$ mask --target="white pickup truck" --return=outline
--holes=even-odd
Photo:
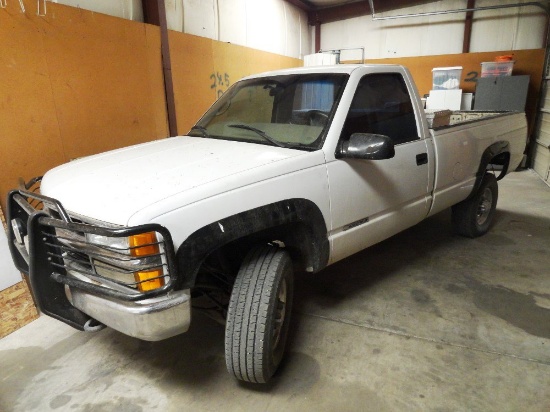
[[[491,225],[497,201],[497,181],[520,164],[526,143],[527,127],[524,113],[454,113],[448,126],[430,128],[415,85],[407,69],[397,65],[342,65],[333,67],[301,68],[260,74],[238,81],[211,107],[186,136],[164,139],[80,159],[50,170],[43,178],[36,178],[8,194],[10,248],[17,267],[27,275],[39,310],[81,330],[97,330],[105,325],[142,340],[160,340],[185,332],[190,325],[192,308],[221,316],[226,323],[225,348],[227,368],[238,379],[251,382],[267,382],[283,357],[292,306],[294,272],[316,272],[452,206],[454,231],[469,237],[483,235]]]

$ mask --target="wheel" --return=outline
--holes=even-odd
[[[289,326],[293,293],[293,272],[291,259],[285,250],[273,246],[265,245],[251,250],[245,258],[237,275],[230,298],[225,331],[225,355],[228,372],[240,380],[255,383],[266,383],[277,369],[283,357]]]
[[[455,233],[464,236],[474,238],[485,234],[488,230],[493,220],[498,198],[498,187],[497,180],[493,174],[486,173],[483,179],[481,185],[474,196],[452,207],[452,222]]]
[[[319,110],[314,109],[312,110],[307,111],[306,116],[308,120],[309,125],[314,126],[325,126],[328,120],[328,114],[324,112]]]

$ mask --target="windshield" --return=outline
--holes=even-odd
[[[188,135],[229,140],[234,140],[308,150],[316,150],[321,147],[331,118],[346,82],[348,78],[348,74],[302,74],[266,77],[242,81],[235,84],[217,101],[191,130]]]

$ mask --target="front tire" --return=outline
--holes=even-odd
[[[498,186],[496,177],[492,174],[487,173],[483,178],[481,185],[474,196],[452,207],[452,222],[455,233],[464,236],[474,238],[485,234],[488,230],[493,221],[498,197]]]
[[[245,258],[237,275],[230,299],[225,332],[225,353],[227,369],[236,378],[243,381],[255,383],[266,383],[275,372],[282,359],[288,334],[293,293],[293,272],[291,259],[285,250],[269,245],[253,248]]]

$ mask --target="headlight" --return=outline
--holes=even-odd
[[[86,241],[89,243],[100,246],[105,246],[114,249],[118,249],[122,253],[128,253],[129,246],[129,242],[127,237],[109,237],[93,234],[86,234]]]
[[[164,253],[162,244],[159,240],[156,232],[148,232],[126,237],[109,237],[92,234],[86,234],[86,241],[90,244],[102,247],[111,253],[123,255],[118,258],[112,254],[91,259],[97,274],[136,288],[142,292],[153,290],[165,286]]]

